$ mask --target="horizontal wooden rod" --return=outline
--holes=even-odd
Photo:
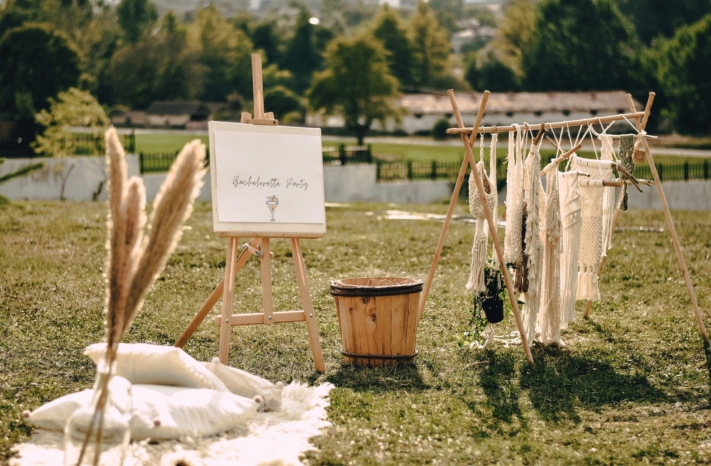
[[[531,124],[523,124],[519,126],[527,130],[539,130],[543,129],[547,130],[570,127],[576,127],[589,125],[599,123],[607,123],[627,119],[629,120],[637,118],[641,118],[645,116],[645,112],[636,112],[632,113],[621,114],[585,119],[565,121],[551,123]],[[512,125],[500,126],[480,127],[477,133],[495,133],[510,132],[517,129]],[[450,128],[446,130],[447,134],[470,134],[473,130],[472,126],[463,128]]]
[[[241,314],[235,314],[231,315],[230,324],[232,326],[251,325],[266,324],[265,314],[260,312],[261,313]],[[305,321],[306,317],[304,311],[298,310],[300,311],[291,311],[273,312],[271,323],[285,323]],[[220,316],[216,316],[215,321],[216,325],[220,327],[222,323],[222,319]]]

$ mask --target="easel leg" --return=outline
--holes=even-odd
[[[272,288],[271,265],[270,243],[270,239],[265,237],[261,239],[261,250],[262,254],[261,261],[262,298],[263,304],[264,324],[273,324],[273,307]]]
[[[174,346],[180,348],[184,347],[188,340],[207,316],[222,295],[224,290],[224,277],[214,290],[193,319],[183,332],[177,341]],[[246,250],[239,255],[236,261],[235,270],[235,275],[241,270],[252,255],[252,251]],[[259,238],[253,238],[249,244],[253,247],[258,247],[259,243]]]
[[[305,320],[311,348],[316,370],[321,373],[325,373],[325,367],[315,315],[309,291],[305,267],[299,239],[297,238],[291,238],[291,247],[292,253],[300,295],[305,316]]]
[[[222,308],[222,324],[220,327],[219,358],[221,363],[226,365],[228,361],[229,344],[231,333],[231,321],[235,280],[235,260],[238,238],[234,237],[230,237],[228,246],[226,263],[225,267],[224,288]]]

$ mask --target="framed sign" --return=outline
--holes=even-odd
[[[209,122],[210,164],[214,231],[234,235],[275,237],[322,237],[326,231],[321,132],[319,128],[307,128],[219,122]]]

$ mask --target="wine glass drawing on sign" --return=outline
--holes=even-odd
[[[267,199],[266,203],[270,211],[271,215],[271,222],[275,222],[274,215],[277,205],[278,207],[279,200],[276,196],[272,195],[273,196],[268,196]]]

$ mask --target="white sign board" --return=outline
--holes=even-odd
[[[213,217],[214,231],[242,235],[285,237],[319,237],[325,235],[325,211],[322,154],[320,129],[218,122],[210,122],[209,127]]]

